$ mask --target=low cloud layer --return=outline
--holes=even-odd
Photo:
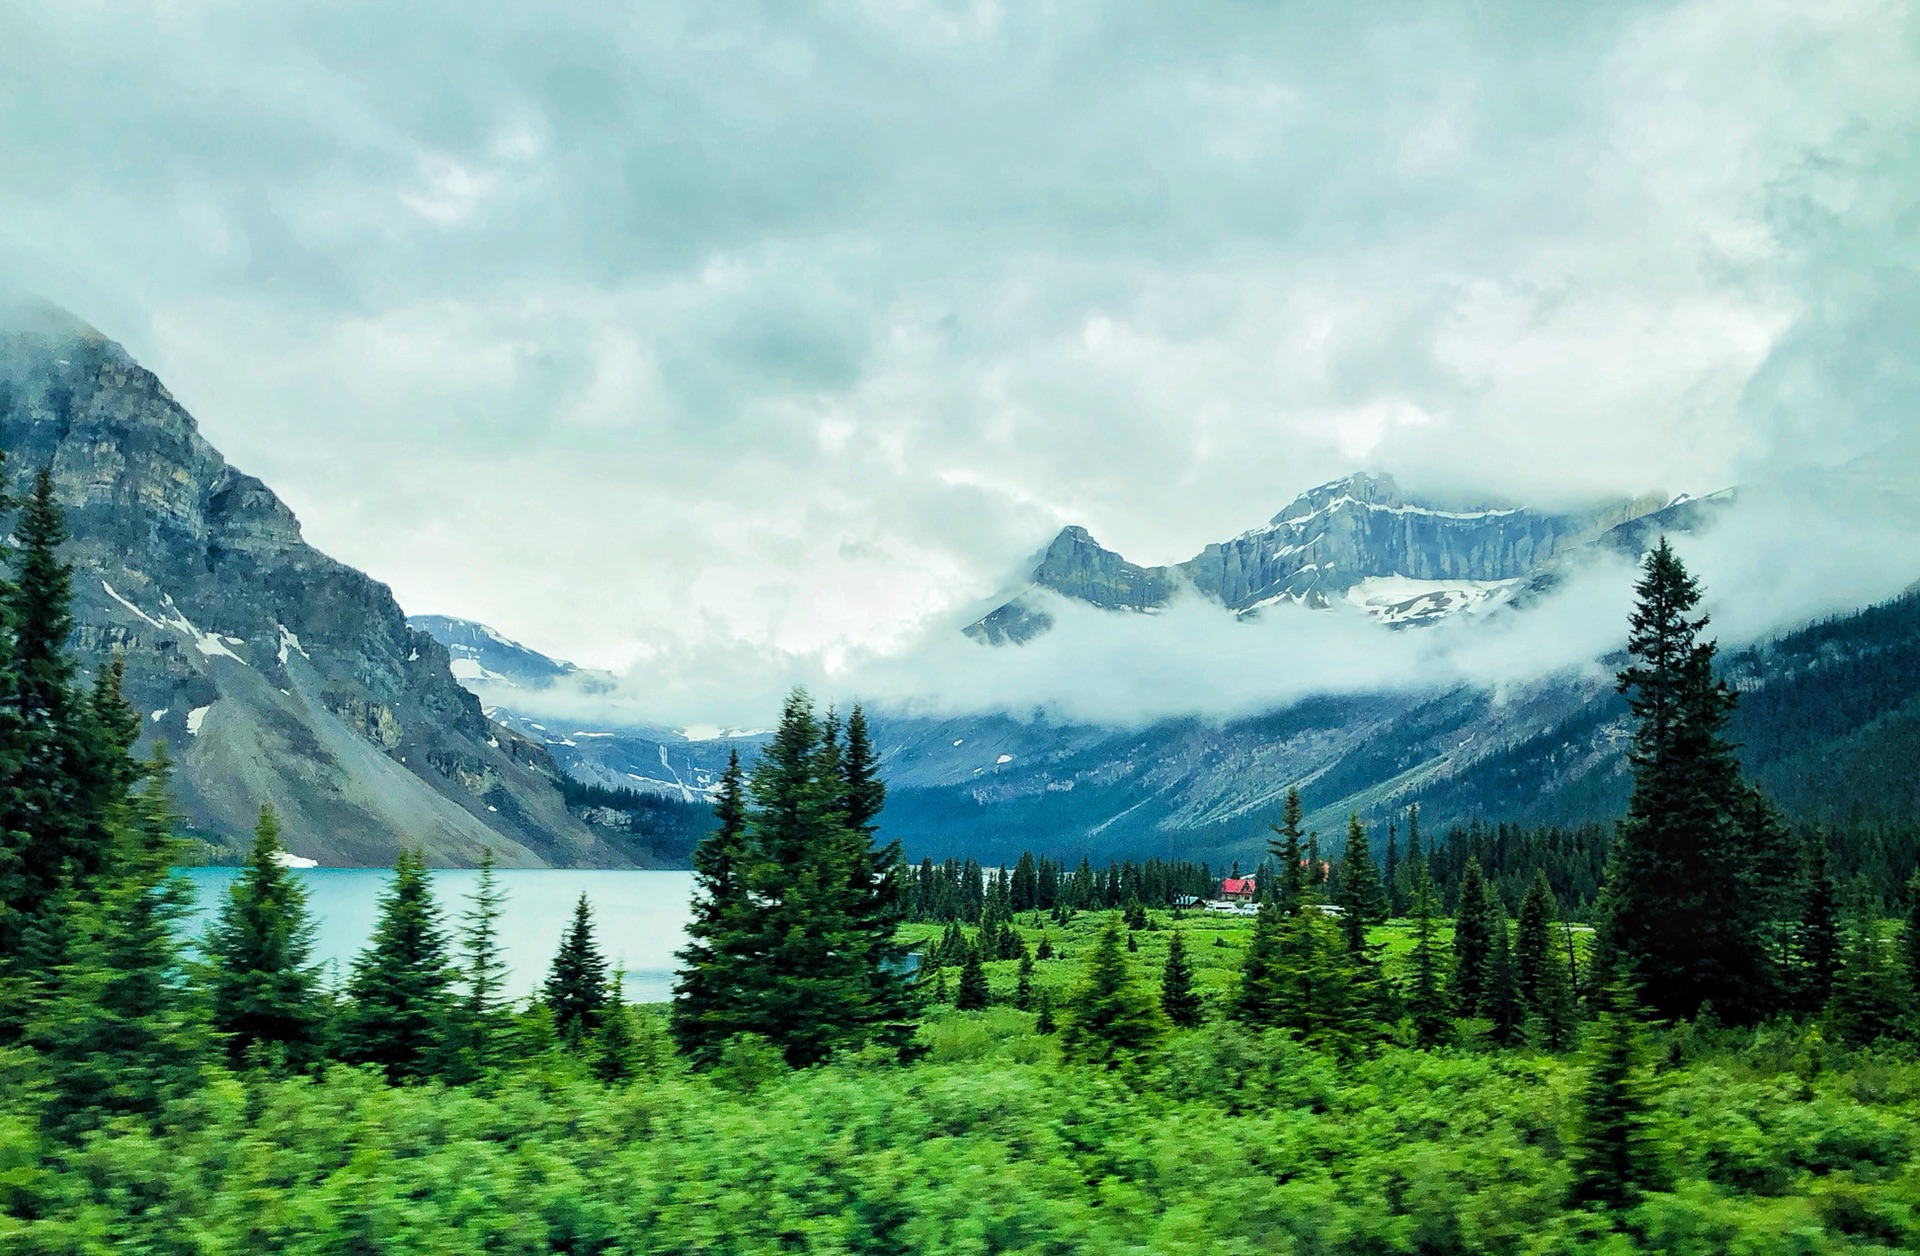
[[[949,629],[1062,524],[1079,522],[1138,562],[1173,561],[1261,521],[1307,486],[1360,468],[1390,471],[1412,490],[1553,505],[1611,495],[1789,482],[1863,461],[1899,492],[1918,483],[1920,12],[1896,0],[1806,4],[1713,0],[1550,9],[1534,4],[1184,6],[1153,13],[1114,1],[739,5],[176,4],[132,11],[29,1],[0,16],[0,276],[78,311],[158,371],[233,461],[283,492],[319,546],[391,583],[407,609],[475,617],[552,654],[628,671],[634,700],[677,722],[760,722],[768,696],[793,678],[933,705],[978,699],[1132,716],[1189,706],[1217,713],[1374,668],[1381,682],[1483,671],[1478,644],[1398,635],[1382,643],[1314,619],[1245,628],[1199,606],[1138,622],[1100,620],[990,667]],[[1920,576],[1881,518],[1845,527],[1782,515],[1703,559],[1732,624],[1783,621]],[[1569,640],[1620,593],[1617,579],[1567,611]],[[1534,627],[1502,656],[1578,655]]]
[[[1435,626],[1395,631],[1346,606],[1325,612],[1283,606],[1249,621],[1195,595],[1152,614],[1103,611],[1040,589],[1029,595],[1055,619],[1055,628],[1024,646],[988,647],[962,636],[955,621],[937,620],[904,646],[835,654],[775,656],[742,648],[713,673],[637,667],[610,694],[601,687],[512,695],[511,705],[590,728],[624,721],[752,727],[764,722],[785,688],[800,682],[828,701],[862,701],[890,712],[934,717],[992,711],[1059,721],[1129,726],[1169,717],[1237,718],[1322,694],[1438,690],[1467,685],[1499,693],[1550,677],[1607,675],[1623,649],[1638,567],[1628,556],[1598,548],[1570,561],[1558,586],[1522,609],[1505,607],[1453,617]],[[1869,470],[1854,468],[1819,477],[1751,486],[1699,532],[1670,538],[1706,588],[1712,635],[1729,651],[1824,617],[1886,600],[1920,580],[1920,499],[1888,488]]]

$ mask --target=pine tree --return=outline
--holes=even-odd
[[[1524,1016],[1517,989],[1515,961],[1509,930],[1509,920],[1497,900],[1488,973],[1488,987],[1484,1001],[1484,1015],[1492,1024],[1492,1038],[1499,1046],[1512,1046],[1519,1038]]]
[[[76,778],[79,812],[92,824],[92,842],[103,851],[113,840],[110,829],[114,817],[127,805],[130,793],[142,778],[142,770],[131,754],[141,732],[140,715],[123,696],[124,659],[116,656],[95,671],[90,696],[79,710]],[[75,871],[84,878],[91,871],[84,865]]]
[[[275,1065],[302,1071],[317,1064],[322,1055],[326,1010],[320,994],[318,969],[312,959],[315,926],[308,912],[305,886],[278,858],[284,851],[276,816],[270,806],[262,807],[250,856],[239,878],[233,883],[205,942],[213,1028],[224,1037],[229,1063],[238,1066],[257,1056]]]
[[[1557,905],[1543,868],[1538,870],[1519,908],[1514,954],[1516,992],[1526,1015],[1540,1015],[1543,1007],[1543,988],[1549,980],[1548,973],[1560,969],[1550,927],[1557,915]]]
[[[1306,910],[1281,919],[1275,1023],[1309,1045],[1349,1055],[1373,1034],[1374,993],[1368,966],[1353,952],[1332,922],[1318,910]]]
[[[421,853],[403,849],[396,859],[392,881],[379,899],[379,917],[371,942],[353,962],[336,1035],[338,1054],[347,1062],[380,1066],[392,1082],[424,1079],[440,1066],[453,1001],[454,970],[449,966],[445,934]]]
[[[1030,955],[1022,954],[1018,965],[1014,1004],[1016,1009],[1025,1011],[1030,1008],[1032,997],[1032,983],[1034,963]]]
[[[1497,919],[1496,904],[1477,859],[1470,857],[1463,872],[1456,913],[1453,946],[1452,990],[1455,1014],[1464,1017],[1486,1017],[1493,955],[1493,935]]]
[[[1270,894],[1261,886],[1261,900],[1277,902],[1283,911],[1289,913],[1298,910],[1306,900],[1306,882],[1303,866],[1304,853],[1302,844],[1304,808],[1297,788],[1290,787],[1285,800],[1282,824],[1269,826],[1279,840],[1269,839],[1268,850],[1278,867],[1277,883]]]
[[[1521,905],[1514,950],[1514,976],[1520,1011],[1540,1045],[1556,1052],[1571,1046],[1574,1019],[1568,970],[1554,940],[1552,926],[1559,911],[1544,871],[1539,869]]]
[[[1193,1028],[1204,1020],[1201,998],[1193,983],[1193,971],[1187,956],[1182,932],[1176,928],[1170,939],[1167,960],[1163,971],[1160,999],[1160,1006],[1168,1021],[1178,1028]]]
[[[1341,923],[1348,947],[1357,956],[1366,954],[1368,929],[1388,919],[1389,903],[1371,856],[1365,832],[1356,813],[1350,817],[1346,847],[1339,866],[1338,891],[1334,899],[1342,910]]]
[[[1278,1026],[1283,1018],[1282,924],[1291,917],[1277,901],[1262,903],[1258,912],[1230,1007],[1232,1018],[1250,1027],[1265,1028]]]
[[[1045,1035],[1050,1035],[1056,1032],[1056,1025],[1051,994],[1043,987],[1038,993],[1038,1006],[1035,1025],[1036,1032]]]
[[[1906,885],[1908,909],[1903,932],[1904,952],[1911,994],[1920,1001],[1920,869],[1916,869]]]
[[[908,870],[902,846],[897,840],[880,842],[877,823],[884,807],[885,793],[863,708],[856,702],[847,721],[840,782],[850,876],[843,890],[848,901],[849,933],[860,941],[867,982],[850,1036],[879,1042],[901,1052],[909,1050],[916,1023],[913,996],[907,976],[906,952],[897,939],[898,926],[908,917]],[[1010,912],[1009,880],[1003,875],[999,887],[1002,909]],[[1010,942],[1018,940],[1010,928],[1003,931]]]
[[[502,995],[508,971],[499,943],[499,921],[504,912],[506,895],[498,880],[494,853],[490,847],[484,849],[475,886],[461,919],[463,923],[462,944],[466,959],[463,969],[466,981],[465,1010],[475,1020],[483,1020],[496,1014],[503,1005]]]
[[[1864,1046],[1896,1036],[1912,1005],[1910,982],[1903,966],[1897,961],[1893,941],[1880,921],[1868,915],[1858,920],[1848,934],[1833,982],[1825,1017],[1829,1029],[1841,1040],[1853,1046]]]
[[[690,943],[677,954],[681,962],[669,1015],[669,1030],[680,1050],[702,1066],[717,1063],[724,1044],[748,1024],[745,983],[747,964],[739,952],[745,932],[745,777],[735,748],[719,783],[714,808],[715,828],[696,848],[693,859],[695,889],[691,922],[686,926]]]
[[[1773,1005],[1773,975],[1762,947],[1763,905],[1751,891],[1755,880],[1752,840],[1740,825],[1745,789],[1732,748],[1723,736],[1736,696],[1714,673],[1715,644],[1700,637],[1709,619],[1695,613],[1702,593],[1664,538],[1645,561],[1628,642],[1635,663],[1618,676],[1637,723],[1629,758],[1635,781],[1628,817],[1621,824],[1608,874],[1603,919],[1611,951],[1627,963],[1653,1012],[1666,1019],[1690,1019],[1708,999],[1728,1019],[1745,1024]]]
[[[1012,908],[1016,912],[1035,910],[1039,905],[1039,880],[1036,862],[1031,851],[1023,851],[1012,874],[1011,893]]]
[[[81,776],[90,747],[83,702],[74,691],[75,664],[67,648],[71,633],[72,569],[57,553],[69,535],[46,469],[41,469],[13,527],[15,581],[0,583],[0,617],[7,645],[0,676],[7,689],[0,694],[0,812],[0,977],[6,997],[0,1013],[9,1019],[0,1030],[17,1031],[34,985],[51,977],[49,965],[59,960],[44,944],[62,932],[62,922],[41,919],[53,902],[89,885],[103,867],[110,839],[102,816],[89,812],[90,790]]]
[[[633,1012],[624,999],[623,974],[615,971],[607,1003],[602,1010],[601,1021],[595,1040],[593,1070],[597,1079],[608,1085],[618,1085],[629,1081],[639,1072],[639,1042],[633,1026]]]
[[[954,1003],[957,1010],[981,1010],[987,1007],[990,1001],[988,981],[978,946],[969,949],[960,971]]]
[[[598,1028],[609,997],[608,963],[595,941],[591,905],[584,892],[578,897],[571,922],[563,937],[543,987],[544,1001],[553,1018],[555,1032],[561,1041],[578,1050]]]
[[[1085,977],[1069,1005],[1067,1020],[1061,1031],[1063,1049],[1068,1060],[1115,1069],[1138,1064],[1159,1042],[1164,1032],[1164,1021],[1153,1002],[1132,977],[1123,951],[1119,921],[1110,918],[1088,961]]]
[[[1055,950],[1049,937],[1043,932],[1036,949],[1036,959],[1044,961],[1054,958]]]
[[[905,1051],[913,1031],[904,957],[894,936],[906,909],[905,876],[895,844],[875,849],[871,832],[878,780],[852,781],[848,774],[861,759],[864,719],[851,720],[844,744],[831,715],[823,725],[804,691],[796,690],[787,699],[779,728],[753,770],[737,844],[736,901],[714,901],[712,875],[699,873],[694,942],[685,952],[674,1017],[676,1040],[700,1063],[711,1062],[731,1034],[751,1031],[769,1040],[794,1067],[818,1063],[840,1050],[878,1041]],[[963,876],[961,915],[976,921],[984,900],[981,870],[971,860]],[[726,841],[718,831],[709,843]]]
[[[1419,823],[1419,804],[1411,804],[1407,810],[1407,845],[1397,873],[1396,893],[1403,908],[1395,914],[1400,914],[1411,909],[1413,884],[1417,874],[1430,875],[1421,843]]]
[[[1411,885],[1410,911],[1414,924],[1414,945],[1411,957],[1412,974],[1405,1001],[1420,1045],[1429,1048],[1445,1040],[1451,1027],[1448,1002],[1442,979],[1442,963],[1435,923],[1438,907],[1424,863],[1414,865],[1416,874]]]
[[[1809,834],[1804,855],[1801,916],[1795,939],[1797,967],[1797,1000],[1802,1012],[1815,1015],[1828,1005],[1839,963],[1840,933],[1836,892],[1825,839],[1816,831]]]
[[[1399,855],[1397,831],[1393,824],[1389,822],[1387,847],[1385,853],[1383,882],[1388,898],[1389,918],[1397,918],[1405,914],[1406,906],[1399,873],[1401,860]]]
[[[456,1054],[459,1062],[450,1072],[454,1080],[471,1081],[483,1076],[495,1061],[497,1043],[506,1020],[503,992],[508,969],[500,954],[499,923],[507,895],[498,882],[494,852],[488,847],[483,852],[475,886],[460,917],[462,925],[460,944],[465,957],[461,967],[465,988],[459,1006]]]
[[[1642,1059],[1641,1030],[1630,1009],[1629,994],[1617,986],[1610,993],[1593,1029],[1586,1079],[1580,1095],[1580,1122],[1571,1150],[1574,1203],[1616,1212],[1634,1206],[1645,1189],[1654,1184],[1655,1168]]]
[[[61,930],[61,964],[46,978],[45,991],[28,1026],[28,1040],[39,1049],[50,1093],[42,1108],[43,1121],[52,1132],[70,1138],[122,1115],[156,1122],[171,1102],[201,1087],[207,1040],[203,1006],[189,983],[177,936],[195,901],[191,886],[171,871],[181,855],[171,805],[166,793],[164,757],[148,766],[144,788],[111,822],[113,845],[85,895],[56,900],[69,915]]]

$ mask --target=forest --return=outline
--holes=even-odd
[[[245,866],[205,934],[189,938],[165,759],[132,759],[137,724],[109,666],[84,679],[68,647],[71,573],[58,557],[63,524],[44,474],[20,507],[0,640],[0,1247],[9,1252],[1558,1252],[1901,1251],[1920,1241],[1920,1060],[1915,1054],[1920,894],[1898,854],[1848,863],[1825,830],[1796,831],[1742,774],[1726,734],[1736,694],[1717,670],[1696,583],[1664,544],[1646,560],[1621,685],[1636,719],[1633,798],[1614,833],[1468,829],[1430,842],[1411,810],[1387,837],[1383,862],[1357,816],[1336,843],[1304,829],[1297,790],[1271,826],[1251,917],[1204,911],[1220,870],[1163,859],[1108,868],[1030,856],[1003,873],[966,863],[908,864],[881,828],[886,786],[859,707],[843,718],[796,691],[752,773],[732,762],[695,860],[693,916],[671,1003],[630,1006],[584,897],[563,927],[546,983],[532,1000],[505,999],[490,868],[459,912],[443,913],[414,852],[396,862],[371,940],[337,987],[321,979],[302,881],[282,864],[276,818],[264,810]]]

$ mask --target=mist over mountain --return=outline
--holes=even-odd
[[[1735,582],[1725,667],[1745,695],[1738,726],[1753,774],[1801,819],[1867,821],[1898,816],[1912,790],[1897,784],[1920,721],[1920,603],[1913,594],[1801,628],[1825,604],[1776,571],[1767,590],[1726,559],[1814,500],[1772,485],[1666,503],[1623,503],[1581,517],[1449,512],[1408,545],[1402,520],[1431,508],[1374,502],[1397,522],[1386,557],[1348,552],[1370,574],[1333,576],[1349,590],[1396,579],[1462,580],[1504,571],[1496,596],[1435,614],[1389,614],[1361,599],[1278,595],[1247,616],[1180,585],[1185,576],[1114,563],[1073,573],[1052,546],[1016,609],[1048,621],[1025,635],[953,634],[982,666],[1024,679],[1037,652],[1085,650],[1120,629],[1139,670],[1165,665],[1190,682],[1189,658],[1152,652],[1188,637],[1215,644],[1240,635],[1227,667],[1261,654],[1274,672],[1320,672],[1310,684],[1266,687],[1243,675],[1251,702],[1224,719],[1198,705],[1145,719],[1066,718],[1041,706],[918,713],[906,702],[868,705],[890,786],[886,826],[918,853],[1006,860],[1035,845],[1099,856],[1156,854],[1227,859],[1255,854],[1288,788],[1304,791],[1314,826],[1332,833],[1357,811],[1384,842],[1385,822],[1416,801],[1436,826],[1487,819],[1572,824],[1612,819],[1625,801],[1627,716],[1613,685],[1637,557],[1665,535]],[[472,682],[497,716],[546,746],[579,779],[693,799],[710,788],[731,747],[752,758],[757,735],[645,727],[563,697],[564,722],[536,715],[559,691],[539,664],[522,669],[531,683]],[[1835,546],[1880,513],[1842,480],[1826,483],[1830,531],[1803,517],[1799,532]],[[1910,535],[1890,526],[1881,533],[1889,569],[1919,570]],[[1367,508],[1346,492],[1316,491],[1320,511]],[[1463,534],[1497,527],[1492,543],[1458,549]],[[1290,656],[1274,648],[1312,642],[1321,653]],[[1379,479],[1330,486],[1392,492]],[[1288,523],[1312,516],[1296,505],[1280,515]],[[635,700],[630,677],[617,701]]]
[[[1581,513],[1553,514],[1515,506],[1445,505],[1404,495],[1391,477],[1360,473],[1308,490],[1261,528],[1256,528],[1171,567],[1141,567],[1104,548],[1082,526],[1065,527],[1045,551],[1031,573],[1032,588],[1046,589],[1104,609],[1157,610],[1186,590],[1246,617],[1286,603],[1324,610],[1344,602],[1394,627],[1433,622],[1450,615],[1499,605],[1565,555],[1612,528],[1649,515],[1670,503],[1659,497],[1609,503]],[[967,635],[994,644],[1027,642],[1052,626],[1052,618],[1023,592],[966,627]]]

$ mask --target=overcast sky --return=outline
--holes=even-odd
[[[1862,459],[1898,481],[1913,471],[1920,334],[1920,9],[1910,2],[1707,0],[1679,5],[1187,3],[474,4],[0,3],[0,276],[71,307],[155,369],[232,461],[281,492],[318,546],[390,583],[407,610],[473,616],[549,652],[689,690],[689,677],[813,668],[907,645],[989,595],[1065,522],[1142,562],[1174,561],[1264,520],[1309,485],[1364,467],[1432,492],[1548,503],[1654,490],[1700,492]]]

